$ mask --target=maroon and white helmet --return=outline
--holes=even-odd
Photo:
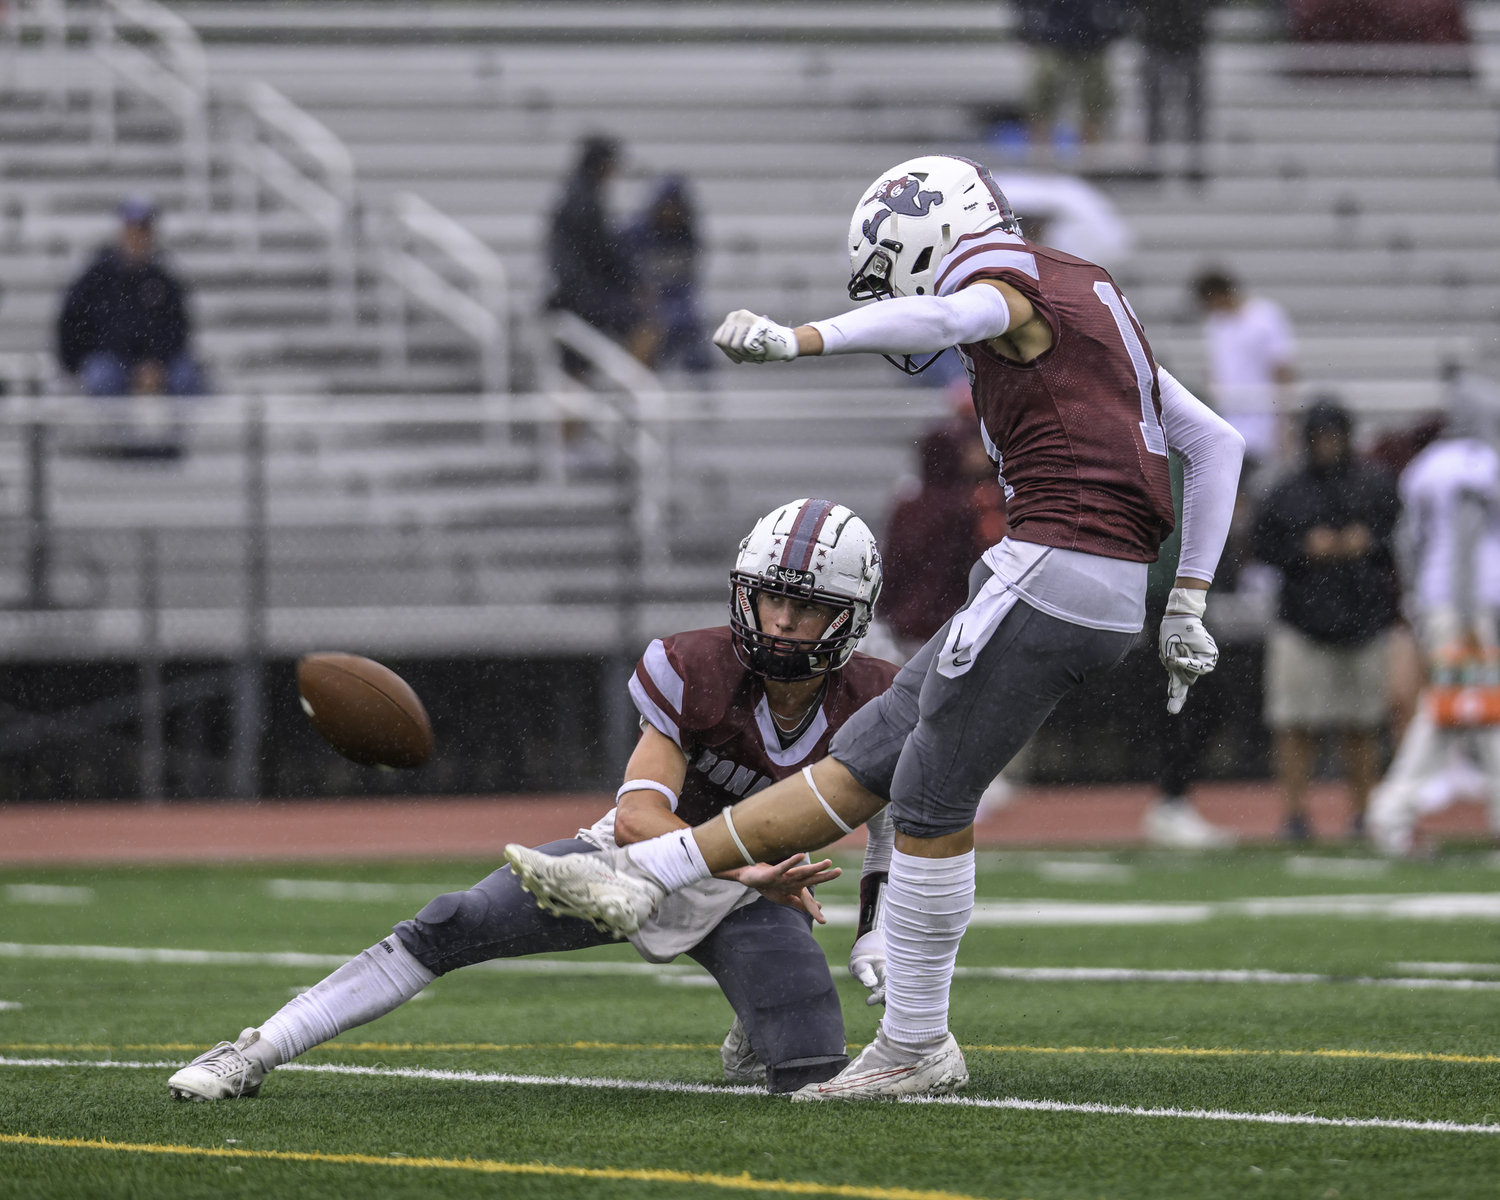
[[[1008,201],[986,167],[961,156],[940,154],[912,158],[885,171],[865,192],[854,212],[847,237],[852,271],[847,292],[853,301],[936,294],[937,268],[954,245],[965,236],[997,229],[1019,235],[1020,227]],[[890,360],[912,375],[926,368],[937,356],[917,368],[908,356],[904,363]]]
[[[736,653],[746,668],[763,677],[785,682],[813,678],[844,666],[868,630],[882,582],[881,561],[871,529],[847,507],[822,499],[801,499],[782,505],[760,519],[741,544],[731,577],[730,621]],[[761,591],[834,606],[835,614],[820,638],[809,640],[789,638],[762,632],[755,598]]]

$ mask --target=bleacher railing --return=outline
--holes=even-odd
[[[255,80],[244,87],[234,149],[236,207],[243,250],[257,252],[263,241],[264,196],[268,191],[300,211],[323,232],[328,246],[331,315],[340,325],[353,326],[356,316],[355,168],[352,155],[344,143],[323,124],[269,84]]]
[[[387,213],[376,219],[371,233],[382,278],[382,355],[386,368],[405,372],[409,363],[410,303],[414,301],[452,324],[474,342],[479,352],[481,388],[487,393],[505,393],[511,389],[510,364],[511,321],[509,281],[501,258],[468,229],[414,193],[401,193],[394,198]]]
[[[91,4],[76,4],[61,0],[12,0],[0,9],[0,28],[13,65],[25,46],[53,59],[48,71],[52,107],[62,111],[73,76],[61,59],[73,41],[86,39],[94,60],[104,69],[90,72],[92,136],[96,144],[107,149],[116,143],[118,130],[117,90],[122,86],[150,97],[171,113],[181,127],[185,197],[193,214],[203,217],[210,208],[209,94],[206,58],[198,34],[186,21],[156,0],[104,0]]]

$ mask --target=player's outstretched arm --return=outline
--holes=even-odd
[[[952,346],[984,341],[1004,335],[1013,327],[1013,306],[1024,305],[1030,318],[1030,303],[1003,286],[970,286],[950,296],[897,297],[793,329],[743,309],[730,314],[716,332],[713,341],[735,362],[788,361],[802,356],[859,353],[902,355],[936,353]]]
[[[1168,601],[1159,636],[1159,654],[1169,676],[1168,711],[1174,714],[1182,709],[1191,683],[1214,669],[1219,658],[1216,643],[1201,622],[1206,610],[1206,593],[1226,541],[1233,514],[1244,447],[1242,435],[1199,400],[1164,369],[1157,368],[1167,446],[1180,457],[1184,468],[1182,531],[1178,576]]]

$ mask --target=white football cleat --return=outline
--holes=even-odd
[[[951,1094],[967,1085],[969,1077],[962,1051],[951,1032],[936,1052],[913,1059],[910,1054],[886,1039],[882,1026],[875,1038],[842,1072],[825,1082],[806,1085],[791,1095],[794,1102],[845,1100],[893,1099],[903,1096],[933,1096]]]
[[[580,918],[592,922],[598,930],[623,938],[636,933],[666,893],[659,883],[628,868],[616,870],[599,853],[578,853],[559,856],[545,855],[517,843],[506,846],[506,859],[520,879],[523,888],[535,896],[540,907],[559,916]]]
[[[170,1077],[168,1081],[169,1092],[173,1099],[201,1102],[255,1097],[268,1071],[259,1057],[244,1054],[245,1050],[260,1041],[260,1031],[255,1028],[246,1028],[235,1043],[222,1042],[193,1060]]]
[[[1187,802],[1158,801],[1148,809],[1143,819],[1142,830],[1148,844],[1161,847],[1184,849],[1221,849],[1235,846],[1238,837],[1231,831],[1212,824],[1206,820]]]
[[[721,1056],[726,1082],[740,1084],[765,1083],[767,1074],[766,1067],[758,1058],[738,1016],[735,1020],[721,1047]]]

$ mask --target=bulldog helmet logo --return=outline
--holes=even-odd
[[[882,182],[866,203],[882,203],[887,206],[874,216],[863,223],[863,233],[872,245],[877,242],[880,226],[892,214],[911,216],[926,216],[931,207],[944,203],[942,192],[922,190],[921,181],[915,177],[908,175]]]

